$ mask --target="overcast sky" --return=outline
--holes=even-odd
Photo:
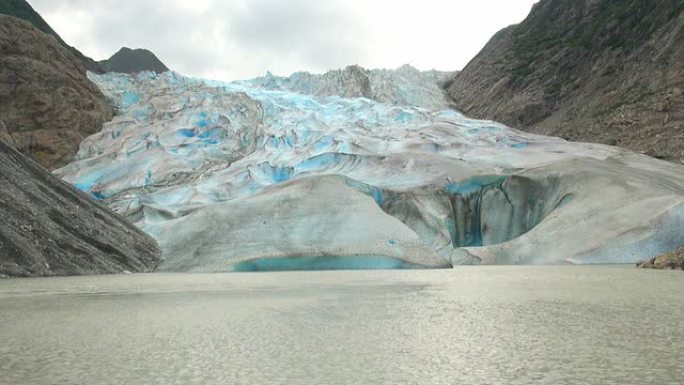
[[[225,80],[230,80],[260,76],[268,70],[278,75],[288,75],[300,69],[318,73],[356,63],[367,68],[393,68],[408,63],[420,69],[459,70],[476,54],[495,32],[504,27],[522,21],[537,0],[421,0],[413,1],[391,0],[29,0],[30,4],[37,10],[65,41],[96,60],[106,59],[122,46],[150,49],[170,68],[186,75]]]

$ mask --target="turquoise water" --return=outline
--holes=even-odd
[[[411,264],[398,259],[381,256],[353,256],[349,257],[327,256],[319,256],[317,257],[293,257],[283,258],[279,257],[271,258],[263,258],[241,262],[234,265],[235,271],[240,272],[275,271],[308,270],[351,270],[374,269],[408,269],[416,267]]]
[[[206,274],[163,274],[0,280],[0,384],[458,384],[498,384],[667,385],[684,383],[684,274],[680,271],[657,271],[605,266],[474,266],[443,270],[404,270],[285,272]]]

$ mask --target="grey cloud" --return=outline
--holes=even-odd
[[[466,64],[498,29],[522,20],[535,0],[414,0],[410,1],[382,0],[28,0],[66,41],[95,59],[106,59],[122,46],[149,48],[171,68],[185,75],[226,79],[233,79],[257,76],[269,70],[276,74],[285,75],[298,70],[318,72],[353,64],[369,67],[396,67],[408,62],[422,69],[438,68],[444,70],[457,69]]]
[[[226,77],[240,77],[255,70],[282,72],[293,71],[300,68],[319,71],[346,65],[363,58],[364,49],[354,31],[359,30],[343,1],[277,0],[215,1],[203,12],[188,11],[173,1],[157,0],[121,0],[117,1],[95,0],[30,0],[31,4],[48,18],[53,13],[67,14],[84,11],[92,21],[87,36],[78,36],[76,41],[67,41],[79,48],[79,42],[95,42],[100,50],[113,53],[121,46],[148,48],[157,54],[169,67],[186,74],[198,76],[221,74]]]
[[[354,19],[341,1],[324,1],[292,0],[287,2],[275,0],[253,0],[231,20],[229,27],[234,37],[252,49],[260,49],[282,57],[295,56],[314,66],[325,69],[335,65],[339,66],[341,60],[361,57],[365,51],[359,44],[358,28]]]

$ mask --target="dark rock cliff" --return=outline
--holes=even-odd
[[[119,273],[125,270],[139,272],[152,270],[158,262],[160,253],[156,242],[140,230],[82,192],[61,181],[46,170],[5,143],[0,140],[0,276],[29,276]]]
[[[86,137],[99,131],[104,123],[111,119],[113,110],[97,87],[87,79],[85,70],[80,61],[55,38],[42,32],[27,22],[10,16],[0,15],[0,137],[25,154],[29,155],[50,170],[63,166],[75,155],[82,140]]]
[[[447,90],[459,110],[472,117],[496,120],[524,130],[563,137],[571,140],[597,142],[616,145],[674,161],[684,161],[684,0],[540,0],[523,22],[499,31],[472,61],[447,84]]]

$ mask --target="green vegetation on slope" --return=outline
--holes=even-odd
[[[594,8],[581,0],[569,0],[574,10],[568,15],[567,9],[549,1],[542,1],[516,31],[514,35],[512,48],[517,64],[511,72],[515,78],[522,79],[534,72],[534,62],[538,59],[551,56],[550,52],[554,53],[566,48],[570,48],[577,57],[584,57],[588,60],[597,53],[602,53],[608,50],[620,50],[627,55],[648,40],[657,29],[684,11],[684,0],[609,0],[598,2]],[[559,20],[566,21],[559,24]]]
[[[630,148],[657,157],[684,162],[684,45],[684,0],[540,0],[523,22],[500,31],[466,67],[447,84],[449,94],[459,110],[472,117],[495,120],[529,131],[576,140],[598,142]]]

